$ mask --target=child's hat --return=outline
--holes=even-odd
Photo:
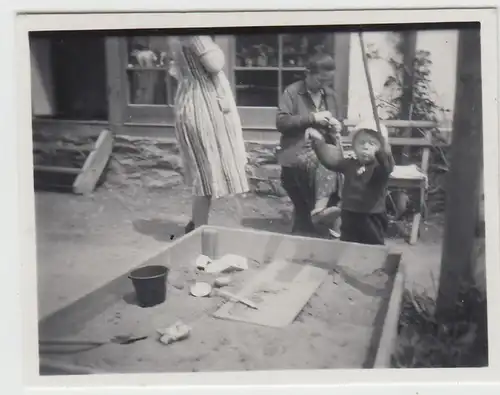
[[[351,133],[351,141],[353,141],[358,133],[363,130],[369,130],[374,132],[380,140],[382,144],[384,143],[383,139],[388,139],[388,130],[384,124],[380,123],[381,137],[378,133],[376,123],[374,119],[369,119],[360,122],[356,126]]]

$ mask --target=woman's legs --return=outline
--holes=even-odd
[[[208,224],[209,213],[211,206],[211,196],[195,196],[193,200],[192,209],[192,214],[191,221],[187,225],[185,229],[186,233],[188,233],[200,226]]]
[[[312,235],[316,233],[315,227],[312,221],[311,212],[314,208],[316,201],[315,174],[315,169],[311,167],[306,169],[299,168],[283,167],[281,177],[283,187],[292,201],[294,208],[294,220],[292,233],[306,235]]]
[[[208,224],[209,213],[211,206],[211,196],[195,196],[193,201],[192,212],[192,220],[196,227]]]

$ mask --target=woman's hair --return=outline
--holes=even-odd
[[[306,67],[307,71],[311,74],[317,74],[324,71],[335,71],[335,64],[334,60],[332,56],[324,53],[320,53],[314,55],[309,58]]]

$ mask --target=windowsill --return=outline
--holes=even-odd
[[[106,120],[86,120],[74,119],[54,118],[35,116],[33,116],[32,121],[32,122],[39,123],[64,123],[88,125],[107,125],[110,123]]]

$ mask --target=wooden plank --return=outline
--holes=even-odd
[[[341,256],[337,261],[336,268],[341,271],[344,271],[350,275],[361,278],[367,275],[370,275],[384,267],[389,253],[389,248],[385,246],[376,246],[379,248],[374,248],[374,246],[352,243],[343,243],[347,246],[343,251]]]
[[[423,179],[410,179],[396,178],[390,177],[388,187],[389,185],[389,188],[412,189],[416,189],[418,188],[425,187],[425,180]]]
[[[227,254],[234,254],[241,255],[261,263],[266,263],[283,260],[295,262],[302,262],[306,261],[321,264],[324,269],[333,270],[344,249],[350,244],[333,240],[329,240],[299,236],[282,234],[278,233],[251,229],[241,229],[216,226],[218,227],[208,227],[217,230],[220,236],[218,238],[218,252],[221,256]],[[379,249],[382,247],[376,246],[367,246],[368,249]],[[259,249],[254,247],[259,245]]]
[[[95,150],[91,152],[84,164],[81,174],[78,176],[73,185],[73,191],[77,194],[82,194],[91,193],[94,189],[108,161],[112,151],[113,141],[111,133],[109,130],[103,130],[98,139],[95,146]]]
[[[456,82],[456,98],[453,125],[453,137],[451,147],[451,157],[450,170],[447,175],[447,182],[444,236],[439,289],[437,303],[437,314],[445,316],[449,313],[455,311],[454,307],[457,301],[460,285],[464,281],[470,280],[472,275],[475,227],[477,219],[477,190],[480,186],[479,177],[483,153],[482,148],[483,133],[482,112],[481,44],[480,29],[476,28],[459,30],[458,49],[458,60]]]
[[[412,222],[411,231],[409,239],[409,243],[410,245],[414,245],[417,243],[420,231],[420,225],[422,216],[422,212],[418,212],[414,214]]]
[[[83,330],[87,322],[114,304],[121,300],[127,293],[134,292],[127,273],[96,289],[72,303],[39,320],[39,338],[58,338],[70,336]]]
[[[439,126],[438,122],[433,121],[407,120],[381,120],[381,123],[385,125],[388,128],[435,128]],[[362,120],[358,119],[348,119],[344,121],[344,125],[348,127],[354,127]]]
[[[79,175],[82,171],[81,169],[75,168],[66,167],[52,166],[34,165],[34,171],[37,172],[46,172],[55,173],[68,174]]]
[[[134,291],[132,283],[128,278],[127,272],[72,302],[66,306],[44,317],[39,317],[39,337],[58,338],[70,336],[80,332],[89,321],[119,301],[125,296]],[[171,242],[164,250],[151,256],[143,262],[138,262],[136,268],[148,265],[164,265],[170,268],[176,267],[178,268],[186,262],[194,262],[201,252],[201,240],[202,226],[191,233]]]
[[[395,348],[395,344],[398,334],[397,334],[399,318],[402,306],[405,283],[405,276],[401,266],[393,283],[391,295],[386,313],[381,335],[373,366],[373,368],[391,368],[391,359]]]
[[[128,83],[124,66],[126,65],[122,58],[122,53],[121,38],[117,36],[105,36],[106,71],[107,82],[108,116],[109,128],[113,134],[119,133],[125,120],[126,101],[127,95],[123,85]]]
[[[325,279],[329,273],[325,270],[308,264],[291,263],[283,260],[273,262],[255,276],[237,295],[242,298],[247,298],[256,304],[259,309],[255,310],[234,302],[225,303],[219,310],[214,313],[215,317],[223,319],[246,322],[269,327],[282,328],[290,325]]]
[[[80,136],[83,138],[90,137],[97,138],[103,129],[109,126],[108,122],[104,121],[89,121],[67,120],[44,119],[40,118],[35,118],[32,123],[33,127],[33,131],[35,135],[40,132],[49,134],[54,136],[54,139],[58,139],[65,135]]]
[[[426,147],[430,147],[433,143],[424,138],[399,137],[389,137],[389,143],[394,146],[405,146]],[[341,140],[342,144],[347,145],[351,143],[351,139],[347,136],[343,136]]]
[[[417,33],[415,30],[409,30],[401,32],[403,43],[403,90],[401,98],[400,112],[398,118],[411,120],[413,115],[413,101],[414,79],[415,69],[414,65],[416,49]],[[401,160],[401,165],[409,164],[410,146],[405,146],[402,151]],[[411,137],[412,128],[404,128],[402,137]]]
[[[350,44],[351,32],[342,33],[333,33],[334,39],[334,54],[336,69],[334,80],[334,87],[339,99],[339,112],[338,116],[342,119],[347,118],[348,112],[348,98],[349,76]]]
[[[63,145],[56,143],[49,143],[33,142],[33,151],[62,151],[82,153],[87,153],[91,152],[94,148],[94,144],[74,145]]]
[[[39,373],[41,376],[56,375],[82,375],[101,374],[106,373],[103,371],[87,367],[74,365],[69,363],[61,362],[56,361],[45,358],[41,358],[39,362]]]
[[[245,111],[247,117],[260,120],[264,116],[269,118],[267,125],[263,125],[244,126],[243,131],[243,136],[246,142],[252,142],[279,145],[280,135],[275,126],[275,113],[267,111],[273,108],[262,111]],[[155,138],[170,138],[175,141],[175,134],[174,127],[172,123],[163,119],[162,123],[159,119],[156,123],[153,119],[144,119],[140,121],[131,122],[124,122],[121,133],[128,136],[135,136]],[[402,145],[409,144],[415,146],[431,146],[431,143],[422,138],[405,139],[391,137],[389,142],[393,145]],[[350,141],[348,137],[342,137],[343,144],[349,144]],[[447,146],[447,144],[441,143],[436,143],[437,146]],[[240,109],[240,116],[243,116],[243,109]]]

